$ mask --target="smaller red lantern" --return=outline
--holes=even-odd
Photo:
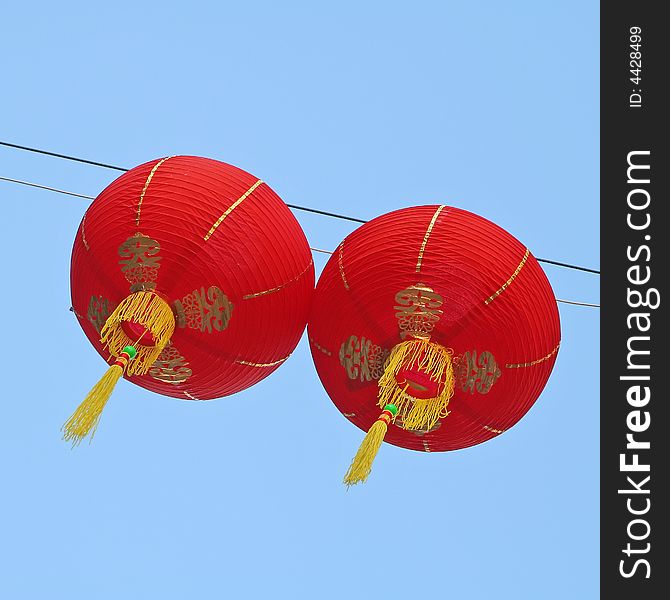
[[[92,203],[83,218],[73,246],[71,272],[72,307],[93,347],[112,365],[64,427],[65,438],[76,443],[96,430],[101,411],[122,374],[141,386],[161,394],[189,400],[208,400],[241,391],[269,375],[289,357],[304,331],[314,284],[313,262],[307,240],[292,212],[264,181],[236,167],[211,159],[176,155],[135,167],[110,184]]]

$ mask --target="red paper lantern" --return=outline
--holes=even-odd
[[[294,215],[266,183],[239,168],[211,159],[177,155],[140,165],[115,180],[97,197],[84,215],[74,243],[71,268],[72,306],[87,337],[104,359],[119,363],[112,370],[115,381],[123,373],[136,384],[161,394],[184,399],[208,400],[238,392],[265,378],[287,359],[299,341],[305,325],[314,285],[313,263],[308,243]],[[91,410],[91,398],[75,419],[66,424],[66,438],[76,441],[96,427],[99,410]],[[98,396],[93,402],[104,405],[109,390]],[[134,346],[136,357],[130,349],[124,353],[125,346]]]
[[[318,282],[308,326],[312,353],[320,379],[337,408],[353,423],[369,434],[344,481],[349,485],[365,479],[382,439],[399,447],[428,452],[453,450],[479,444],[509,429],[528,411],[541,392],[553,368],[560,342],[559,314],[552,289],[540,265],[525,246],[500,227],[470,212],[446,206],[422,206],[399,210],[374,219],[349,235],[329,260]]]

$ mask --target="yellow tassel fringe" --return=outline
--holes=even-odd
[[[116,385],[123,374],[123,367],[118,364],[113,364],[105,373],[95,386],[91,390],[84,400],[78,407],[62,428],[64,440],[72,442],[72,446],[77,446],[89,433],[92,440],[99,423],[102,412]]]
[[[448,405],[454,391],[454,380],[452,351],[434,342],[416,339],[397,344],[392,350],[382,376],[379,381],[378,405],[382,408],[388,404],[393,404],[397,407],[401,425],[405,430],[430,430],[443,418],[449,414]],[[396,376],[402,368],[414,368],[429,375],[432,381],[443,382],[441,393],[436,397],[424,399],[414,397],[407,390],[409,386],[400,387],[396,380]]]
[[[344,478],[343,482],[349,487],[358,483],[364,482],[370,474],[373,462],[380,448],[386,434],[389,420],[380,418],[371,426],[361,444]]]
[[[125,298],[107,319],[101,331],[101,341],[113,356],[119,356],[124,347],[131,345],[138,351],[135,357],[128,365],[126,371],[128,375],[143,375],[147,373],[169,341],[175,329],[175,319],[171,308],[164,300],[154,293],[147,291],[138,291]],[[140,324],[150,332],[155,342],[155,346],[143,346],[140,341],[129,338],[121,327],[121,321],[132,321]]]

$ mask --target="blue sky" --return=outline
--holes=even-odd
[[[242,394],[198,404],[166,398],[121,381],[107,408],[94,443],[73,451],[60,438],[59,428],[105,367],[69,311],[69,250],[88,201],[0,182],[4,246],[1,309],[5,317],[0,354],[3,366],[0,520],[0,598],[24,599],[403,598],[412,595],[539,600],[597,598],[599,587],[599,310],[560,305],[563,342],[553,374],[539,401],[517,426],[494,440],[468,450],[427,455],[384,445],[367,484],[347,491],[340,481],[363,435],[337,412],[320,385],[304,337],[291,359],[271,376]],[[450,204],[478,213],[506,228],[540,257],[599,267],[598,5],[594,2],[419,2],[413,3],[119,2],[101,7],[81,2],[4,6],[0,29],[3,74],[0,101],[0,139],[129,167],[168,154],[197,154],[230,162],[266,180],[285,201],[367,218],[414,204]],[[0,147],[0,175],[95,195],[116,176],[115,172]],[[547,266],[546,271],[558,298],[599,302],[598,276]],[[302,213],[297,215],[312,246],[333,250],[354,224]],[[317,275],[327,258],[316,254]]]

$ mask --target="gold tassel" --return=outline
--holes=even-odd
[[[147,373],[169,341],[175,329],[175,319],[171,308],[162,298],[150,291],[138,291],[125,298],[121,302],[107,319],[101,331],[101,341],[113,356],[118,356],[126,346],[134,346],[137,351],[136,357],[129,365],[127,369],[127,375],[143,375]],[[130,321],[142,325],[153,337],[155,342],[153,346],[142,345],[127,336],[121,325],[122,321]]]
[[[387,404],[382,413],[369,429],[358,450],[343,480],[344,484],[349,487],[358,483],[365,482],[371,471],[373,462],[381,446],[387,431],[388,425],[397,413],[397,407],[392,404]]]
[[[415,339],[398,343],[392,350],[382,375],[379,380],[378,404],[380,408],[390,404],[396,405],[403,428],[407,430],[431,430],[441,418],[445,418],[449,414],[448,405],[454,391],[454,379],[452,351],[438,344],[425,339]],[[415,369],[429,375],[431,381],[437,382],[440,392],[433,398],[418,398],[408,393],[408,386],[400,387],[395,376],[404,368]]]
[[[136,350],[131,346],[127,346],[120,354],[116,361],[105,373],[88,394],[72,415],[62,427],[63,439],[72,443],[73,447],[79,445],[88,434],[92,440],[97,429],[102,412],[117,383],[122,376],[129,362],[135,356]]]
[[[124,373],[128,375],[142,375],[146,374],[170,340],[175,328],[175,317],[168,303],[152,291],[138,291],[125,298],[121,302],[107,319],[101,330],[101,341],[104,346],[116,360],[90,392],[63,427],[63,438],[77,446],[88,434],[93,438],[103,410],[117,383]],[[144,328],[144,332],[138,339],[132,340],[125,332],[122,325],[123,321],[138,324]],[[141,345],[141,340],[148,332],[153,338],[153,345]]]

